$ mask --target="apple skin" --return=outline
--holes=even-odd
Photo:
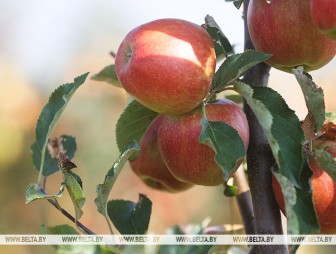
[[[298,66],[303,66],[306,72],[318,69],[322,67],[332,60],[336,52],[336,42],[320,32],[314,24],[310,12],[310,0],[274,0],[270,3],[267,3],[266,0],[251,0],[249,4],[247,15],[247,23],[250,36],[256,50],[266,53],[272,54],[272,57],[266,61],[269,65],[282,71],[291,72],[291,69]]]
[[[134,29],[126,35],[117,52],[115,63],[116,73],[125,90],[141,103],[150,109],[159,113],[177,115],[189,112],[199,105],[209,92],[213,76],[215,71],[216,59],[213,40],[204,28],[187,21],[176,19],[160,19],[142,25]]]
[[[158,142],[160,151],[163,158],[171,173],[179,180],[192,183],[197,185],[214,186],[219,185],[224,183],[223,172],[214,160],[215,152],[207,145],[197,142],[202,130],[201,121],[203,115],[202,108],[200,107],[191,112],[181,116],[165,116],[158,133]],[[230,100],[224,99],[206,105],[207,119],[210,121],[216,121],[225,122],[237,130],[244,143],[247,150],[249,139],[249,129],[247,120],[245,115],[239,106]],[[242,161],[236,163],[238,168]]]
[[[314,206],[320,227],[320,234],[332,234],[336,233],[336,184],[330,176],[311,158],[309,161],[310,170],[311,169],[313,174],[311,178],[312,193]],[[272,176],[272,182],[274,194],[280,209],[285,215],[285,204],[283,195],[280,184],[274,176]],[[326,151],[331,154],[335,159],[336,155],[336,142],[329,140],[314,140],[313,146],[319,149],[327,146]]]
[[[310,0],[311,12],[313,20],[315,24],[322,33],[335,40],[336,40],[336,0]]]
[[[140,143],[140,152],[139,156],[134,160],[130,161],[130,165],[133,172],[141,178],[146,185],[157,190],[166,191],[171,193],[175,193],[183,191],[193,187],[193,185],[189,183],[179,181],[171,174],[164,162],[159,151],[157,141],[157,133],[163,119],[163,115],[158,115],[160,116],[156,117],[146,131]]]

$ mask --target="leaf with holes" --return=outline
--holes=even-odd
[[[67,135],[62,135],[59,139],[61,148],[60,149],[64,154],[68,156],[70,160],[74,158],[75,153],[77,149],[76,141],[75,137],[74,137]],[[48,149],[46,148],[43,168],[42,173],[44,176],[48,176],[58,171],[59,170],[58,163],[58,158],[53,156],[53,158],[51,155]],[[32,158],[34,166],[37,170],[40,170],[41,158],[41,154],[42,154],[36,141],[31,147]],[[50,138],[49,141],[50,143]]]
[[[54,91],[50,97],[48,102],[42,110],[38,119],[36,130],[36,143],[38,148],[37,150],[33,144],[36,152],[40,151],[41,153],[40,157],[39,174],[39,181],[41,180],[41,176],[43,172],[44,166],[45,157],[47,145],[52,131],[64,110],[75,92],[85,81],[89,73],[86,73],[74,79],[74,83],[65,84],[59,87]]]

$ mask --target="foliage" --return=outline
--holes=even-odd
[[[312,191],[309,182],[312,175],[303,152],[303,143],[313,141],[325,122],[324,91],[314,83],[311,76],[303,71],[301,66],[292,70],[302,90],[308,110],[307,116],[302,123],[280,94],[271,88],[252,86],[243,82],[241,78],[247,70],[268,59],[272,56],[253,50],[236,53],[229,41],[217,23],[211,16],[206,16],[204,26],[215,42],[216,56],[225,59],[217,70],[213,79],[210,93],[204,100],[203,108],[217,94],[226,90],[234,90],[248,104],[257,118],[266,136],[275,160],[273,174],[279,182],[284,193],[286,212],[288,223],[288,233],[295,234],[318,232],[319,228],[312,198]],[[38,119],[36,129],[36,140],[31,147],[33,165],[39,172],[36,183],[29,184],[26,189],[26,203],[43,199],[53,200],[61,208],[58,202],[66,189],[73,203],[75,214],[73,220],[80,231],[87,233],[86,229],[78,222],[83,214],[83,206],[86,200],[83,185],[80,176],[75,173],[76,165],[72,162],[77,148],[75,136],[67,135],[51,138],[52,132],[74,93],[86,80],[88,72],[74,79],[73,83],[61,85],[53,92]],[[152,209],[152,202],[148,197],[140,193],[138,202],[126,200],[114,199],[109,200],[110,193],[121,171],[128,160],[135,158],[140,150],[139,143],[148,126],[158,114],[134,100],[127,107],[119,118],[116,127],[116,139],[120,155],[107,172],[103,183],[97,185],[95,204],[99,213],[104,216],[112,235],[113,233],[111,222],[121,234],[146,234],[149,226]],[[226,188],[224,193],[229,196],[237,195],[237,186],[227,186],[227,181],[235,172],[237,162],[243,160],[246,155],[243,142],[235,129],[225,123],[208,121],[205,111],[201,121],[202,129],[198,141],[211,147],[215,153],[215,161],[223,171]],[[333,179],[336,180],[335,161],[325,150],[314,150],[314,157]],[[205,253],[212,246],[161,246],[157,253]],[[92,77],[93,80],[107,82],[121,88],[115,72],[114,65],[109,65]],[[56,194],[47,194],[44,183],[49,175],[60,173],[62,177],[59,190]],[[78,234],[75,229],[67,225],[44,227],[41,232],[56,234]],[[92,247],[92,253],[113,253],[120,250],[105,249],[101,247]],[[69,253],[74,249],[59,248],[58,253]],[[238,9],[243,1],[239,0],[226,0],[233,2]],[[183,234],[177,225],[170,233]],[[196,233],[203,234],[203,228]]]

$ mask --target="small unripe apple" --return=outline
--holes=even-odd
[[[330,176],[312,159],[309,160],[309,165],[312,172],[311,182],[313,202],[319,224],[320,224],[320,233],[325,234],[332,234],[336,233],[336,184]],[[326,148],[328,153],[330,153],[335,159],[336,155],[336,142],[331,140],[314,140],[313,147],[320,149]],[[285,204],[283,194],[279,183],[273,175],[272,181],[274,193],[275,197],[282,212],[285,214]]]
[[[213,40],[204,28],[188,21],[176,19],[160,19],[142,25],[134,29],[126,35],[117,52],[115,63],[116,73],[124,89],[145,106],[156,112],[167,114],[177,115],[189,112],[199,105],[209,92],[213,76],[215,71],[216,59]]]
[[[155,189],[169,192],[174,193],[183,191],[188,189],[192,187],[193,185],[189,183],[179,181],[171,174],[164,162],[159,151],[157,141],[157,133],[163,119],[162,115],[154,119],[153,121],[146,131],[140,143],[140,153],[138,157],[134,160],[130,161],[130,165],[134,173],[140,177],[146,185]]]
[[[203,116],[202,108],[200,107],[191,112],[181,116],[170,116],[166,115],[159,130],[158,137],[159,148],[162,156],[170,172],[179,180],[199,185],[212,186],[219,185],[224,183],[223,172],[214,159],[215,153],[212,148],[205,144],[199,143],[198,139],[202,131],[201,120]],[[227,99],[222,99],[206,105],[206,113],[208,121],[213,121],[224,122],[236,129],[244,143],[245,149],[247,149],[249,138],[249,129],[247,120],[245,114],[237,104]],[[238,167],[242,162],[238,162],[236,166]]]
[[[265,0],[251,0],[247,12],[247,23],[250,36],[256,50],[266,53],[272,54],[272,57],[266,61],[269,65],[280,70],[290,72],[293,67],[303,66],[305,71],[310,71],[318,69],[324,66],[334,58],[336,51],[336,42],[320,32],[314,24],[312,18],[310,8],[310,0],[273,0],[269,3]]]
[[[311,6],[311,12],[313,20],[318,29],[326,35],[335,40],[336,40],[336,0],[310,0]]]

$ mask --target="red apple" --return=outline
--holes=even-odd
[[[332,234],[336,233],[336,184],[330,176],[311,158],[309,161],[310,170],[311,169],[313,174],[311,180],[312,193],[314,206],[320,227],[320,233],[325,234]],[[283,194],[279,183],[273,175],[272,181],[274,193],[276,199],[282,212],[285,214],[285,206]],[[328,147],[327,152],[331,154],[335,159],[336,155],[336,142],[331,140],[316,140],[313,144],[314,147],[321,149],[324,147]]]
[[[202,108],[200,107],[191,112],[181,116],[165,116],[158,133],[158,142],[160,151],[163,158],[171,173],[179,180],[199,185],[212,186],[219,185],[224,183],[223,172],[214,160],[215,152],[207,145],[197,142],[202,130],[201,121],[203,115]],[[245,115],[239,106],[230,100],[224,99],[206,105],[206,112],[208,121],[217,121],[224,122],[236,129],[243,141],[246,149],[247,149],[249,138],[249,129],[247,120]],[[241,164],[240,162],[237,167]]]
[[[265,0],[251,0],[249,4],[247,15],[247,21],[249,33],[256,50],[274,55],[270,59],[266,61],[269,65],[280,70],[291,72],[291,69],[298,66],[303,66],[306,72],[318,69],[322,67],[332,60],[336,52],[336,41],[329,38],[320,32],[314,24],[312,18],[310,10],[310,0],[272,0],[270,4]]]
[[[336,0],[310,0],[312,17],[315,24],[321,32],[333,39],[336,40]]]
[[[177,115],[189,112],[199,105],[208,93],[210,89],[213,76],[215,71],[216,59],[213,40],[204,28],[187,21],[176,19],[161,19],[147,23],[136,28],[129,32],[121,44],[118,50],[115,61],[115,66],[117,75],[125,90],[141,103],[154,111],[161,113]]]
[[[134,160],[130,161],[130,165],[135,174],[137,174],[143,181],[147,185],[155,189],[169,192],[174,193],[183,191],[192,187],[193,185],[189,183],[179,181],[171,174],[164,162],[159,151],[157,141],[157,133],[163,119],[162,115],[156,117],[146,131],[140,143],[140,155]]]

